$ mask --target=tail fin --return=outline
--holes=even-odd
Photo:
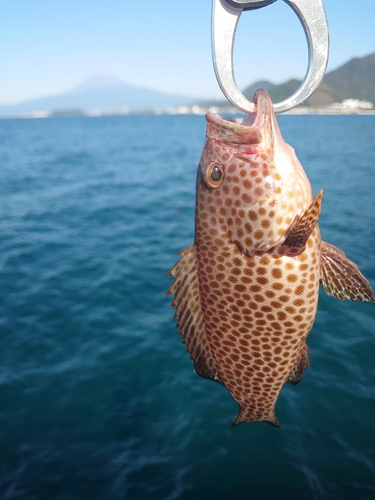
[[[263,421],[272,425],[279,428],[280,426],[279,422],[275,414],[274,407],[265,409],[255,409],[252,407],[244,407],[240,405],[240,409],[238,414],[236,418],[232,421],[231,425],[235,426],[241,423]]]

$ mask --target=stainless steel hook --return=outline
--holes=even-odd
[[[235,79],[233,69],[233,51],[236,28],[242,11],[263,7],[272,3],[277,0],[213,0],[212,21],[212,49],[215,74],[221,89],[229,101],[235,106],[246,113],[254,112],[254,104],[245,97],[238,88]],[[281,113],[287,111],[302,103],[314,92],[321,82],[324,76],[328,62],[329,44],[329,38],[328,27],[322,0],[284,0],[296,13],[304,29],[308,44],[308,68],[304,79],[299,88],[288,98],[274,105],[275,113]]]
[[[263,7],[269,5],[277,0],[225,0],[225,2],[229,7],[238,8],[244,10],[251,10]]]

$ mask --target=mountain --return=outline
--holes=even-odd
[[[124,110],[132,112],[142,112],[152,110],[156,108],[164,109],[195,104],[205,107],[211,106],[228,107],[228,102],[223,100],[209,101],[198,100],[187,96],[167,94],[130,85],[121,80],[108,75],[97,75],[88,79],[76,87],[64,93],[11,105],[0,105],[0,117],[22,116],[35,114],[41,112],[56,116],[79,115],[90,111],[107,112],[120,112]],[[309,106],[320,107],[349,98],[370,101],[375,105],[375,53],[361,58],[354,58],[339,68],[326,74],[321,85],[304,104]],[[269,81],[258,81],[247,87],[242,93],[251,100],[256,89],[262,87],[267,89],[274,102],[278,102],[287,98],[297,89],[302,81],[293,79],[277,86]]]
[[[92,110],[109,111],[125,109],[132,111],[143,111],[156,108],[164,108],[181,106],[191,102],[194,98],[178,95],[172,95],[129,85],[121,80],[108,75],[97,75],[90,78],[68,92],[61,94],[32,100],[10,105],[0,105],[0,116],[17,116],[31,114],[43,111],[49,113],[60,111],[75,110],[88,111]]]
[[[322,84],[314,94],[308,99],[308,104],[315,105],[324,100],[331,102],[341,101],[348,98],[353,98],[370,101],[375,105],[375,53],[361,58],[354,58],[336,70],[327,74],[323,80]]]
[[[267,81],[260,81],[253,84],[246,88],[243,94],[250,100],[252,99],[255,92],[258,88],[265,88],[271,97],[274,102],[279,102],[285,99],[291,95],[300,85],[300,80],[292,79],[278,86]]]
[[[375,105],[375,53],[361,58],[354,58],[339,68],[326,74],[320,86],[304,104],[307,105],[317,107],[341,101],[348,98],[370,101]],[[247,98],[252,99],[255,89],[262,86],[267,89],[273,101],[278,102],[290,96],[299,86],[302,81],[294,79],[279,85],[275,85],[269,82],[257,82],[246,88],[243,92]]]

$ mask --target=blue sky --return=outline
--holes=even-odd
[[[130,84],[166,92],[201,97],[222,97],[212,69],[210,36],[211,0],[0,0],[0,57],[1,67],[0,90],[0,104],[19,102],[23,100],[61,93],[77,85],[92,75],[106,73],[122,79]],[[257,80],[266,79],[278,84],[292,77],[303,78],[307,63],[307,48],[302,28],[296,16],[284,1],[279,0],[270,6],[254,11],[244,12],[240,20],[235,48],[235,73],[239,87],[243,88]],[[375,52],[375,0],[324,0],[330,31],[330,53],[329,70],[336,68],[354,57],[360,57]]]

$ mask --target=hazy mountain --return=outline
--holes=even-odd
[[[255,82],[246,88],[243,92],[243,94],[247,99],[252,100],[253,97],[256,90],[260,88],[264,88],[269,94],[273,91],[275,87],[278,87],[276,85],[270,82],[265,80],[263,80]]]
[[[331,72],[326,75],[321,85],[313,95],[308,100],[307,104],[314,105],[319,105],[322,101],[329,102],[336,102],[348,98],[353,98],[370,101],[375,105],[375,53],[365,57],[353,59],[336,70]]]
[[[199,100],[180,95],[172,95],[133,86],[126,83],[119,79],[106,75],[97,75],[90,78],[71,90],[61,94],[23,102],[18,104],[8,105],[0,105],[0,117],[9,116],[20,116],[43,111],[56,116],[64,116],[68,114],[78,115],[85,112],[94,110],[101,111],[119,111],[124,108],[134,112],[150,110],[157,108],[175,107],[197,103],[204,107],[212,105],[221,107],[228,106],[228,102],[224,100],[208,101]],[[365,57],[353,59],[336,70],[327,74],[319,87],[304,104],[319,107],[348,98],[353,98],[370,101],[375,105],[375,53]],[[274,102],[278,102],[288,97],[301,85],[299,80],[293,79],[277,86],[269,81],[258,81],[247,87],[242,93],[251,100],[256,89],[262,87],[267,89]]]
[[[270,82],[266,81],[262,81],[256,82],[245,89],[244,94],[250,101],[253,97],[255,92],[258,88],[265,88],[268,92],[274,102],[279,102],[285,99],[291,95],[298,87],[300,84],[300,80],[293,79],[279,85],[276,85]]]
[[[119,79],[106,75],[98,75],[90,78],[71,90],[62,94],[26,101],[18,104],[6,105],[0,105],[0,116],[12,116],[23,115],[43,111],[50,113],[55,111],[74,110],[80,110],[84,111],[93,110],[109,111],[127,108],[131,111],[144,110],[156,108],[163,108],[180,106],[193,101],[193,98],[179,95],[171,95],[147,89],[135,87],[128,84]]]
[[[347,98],[352,98],[369,101],[375,105],[375,53],[365,57],[353,59],[339,68],[326,74],[322,83],[305,104],[312,106],[323,106],[335,102],[340,102]],[[278,102],[290,96],[299,86],[302,81],[294,79],[279,85],[274,85],[269,82],[257,82],[251,85],[244,90],[244,95],[250,99],[252,98],[256,88],[262,87],[266,88],[274,102]]]

